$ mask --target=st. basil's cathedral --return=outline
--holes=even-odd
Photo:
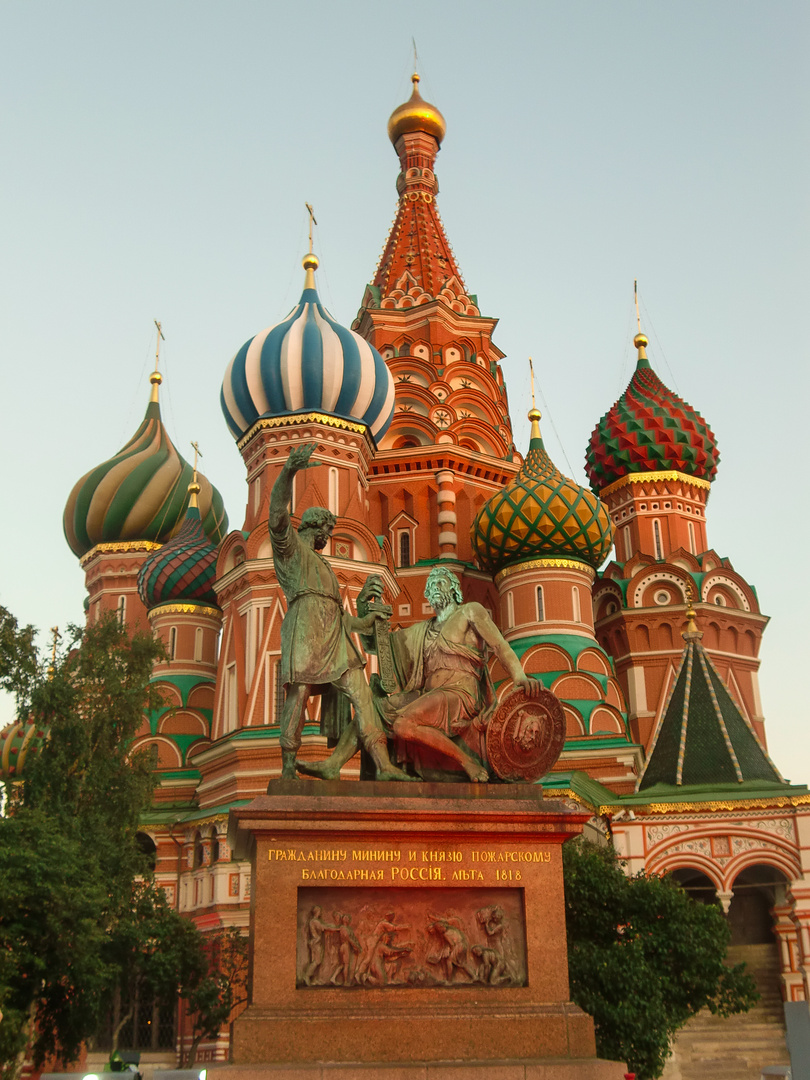
[[[734,946],[766,973],[784,1000],[810,999],[810,790],[786,782],[768,756],[758,677],[760,639],[767,623],[752,585],[710,546],[705,515],[719,460],[716,438],[699,412],[669,389],[654,371],[643,332],[636,335],[637,367],[625,391],[594,427],[585,451],[589,490],[563,475],[544,448],[540,411],[531,407],[531,439],[525,458],[515,446],[495,327],[465,283],[438,213],[435,162],[447,128],[441,112],[422,99],[415,74],[412,96],[389,119],[388,134],[399,160],[396,217],[352,328],[339,325],[318,299],[316,254],[305,255],[302,299],[285,319],[242,344],[226,369],[220,394],[223,414],[245,464],[248,494],[243,524],[231,532],[218,490],[175,448],[161,417],[157,368],[144,421],[125,447],[77,481],[64,511],[65,535],[85,574],[89,622],[111,610],[130,626],[154,631],[166,644],[168,659],[154,668],[166,704],[145,720],[138,742],[156,751],[160,783],[143,830],[155,847],[157,877],[172,902],[204,930],[249,924],[250,866],[233,858],[226,841],[228,811],[265,793],[268,778],[280,775],[281,626],[286,604],[275,575],[267,519],[271,487],[292,446],[315,442],[315,467],[295,476],[293,519],[314,505],[330,509],[338,519],[327,554],[349,611],[370,574],[382,577],[393,626],[405,627],[433,615],[422,594],[431,568],[444,564],[460,578],[465,600],[477,600],[490,612],[526,670],[561,700],[566,720],[565,751],[542,783],[546,792],[592,811],[592,833],[611,840],[630,871],[672,872],[696,897],[721,903],[731,922]],[[313,698],[300,757],[314,762],[329,753]],[[200,1049],[203,1060],[224,1058],[228,1032]],[[495,661],[491,674],[500,699],[513,685]],[[11,728],[1,749],[6,769],[18,735]],[[342,775],[358,776],[359,758]]]

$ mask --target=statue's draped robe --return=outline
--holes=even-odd
[[[326,559],[302,542],[289,520],[284,528],[270,530],[275,572],[287,600],[287,612],[281,625],[281,675],[284,684],[297,683],[322,686],[322,726],[326,734],[334,737],[339,734],[340,724],[336,719],[337,697],[343,704],[344,722],[348,704],[342,696],[330,691],[332,686],[348,669],[364,667],[364,662],[347,629],[338,580]]]
[[[391,632],[390,642],[399,690],[385,697],[375,693],[375,703],[389,732],[396,714],[418,698],[429,693],[431,706],[430,725],[461,741],[483,761],[485,757],[484,730],[497,704],[486,660],[486,645],[481,650],[451,639],[446,635],[447,624],[434,619]],[[408,757],[418,766],[420,762],[445,768],[449,767],[447,760],[427,762],[430,752],[413,744],[399,743],[398,760]]]

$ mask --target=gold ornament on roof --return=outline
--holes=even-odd
[[[402,134],[413,132],[424,132],[434,137],[437,143],[442,143],[446,130],[446,123],[442,114],[435,106],[427,102],[421,97],[418,87],[420,76],[415,72],[412,77],[413,91],[409,101],[401,105],[392,113],[388,123],[388,137],[395,146]]]

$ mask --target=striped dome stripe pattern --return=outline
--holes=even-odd
[[[385,434],[392,420],[394,408],[394,382],[386,364],[376,349],[354,332],[338,324],[323,307],[314,288],[305,288],[299,303],[286,319],[252,338],[237,352],[226,371],[221,393],[221,405],[230,430],[238,441],[260,418],[285,416],[315,411],[366,424],[376,443]]]
[[[158,402],[150,401],[144,420],[133,437],[115,456],[92,469],[76,483],[68,499],[63,516],[65,536],[73,552],[80,558],[99,543],[149,541],[163,543],[176,533],[182,525],[188,500],[188,487],[193,478],[193,468],[177,451],[163,425]],[[199,496],[203,529],[216,544],[227,532],[227,517],[220,494],[203,475],[198,474]]]
[[[205,605],[216,605],[217,601],[213,586],[216,572],[217,550],[205,535],[197,507],[189,507],[183,526],[174,538],[145,559],[138,576],[138,590],[143,603],[150,609],[158,604],[183,601]]]

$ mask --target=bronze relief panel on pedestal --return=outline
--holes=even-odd
[[[329,888],[299,888],[298,893],[296,986],[302,988],[380,989],[389,987],[526,986],[527,974],[524,896],[522,888],[421,889]]]

